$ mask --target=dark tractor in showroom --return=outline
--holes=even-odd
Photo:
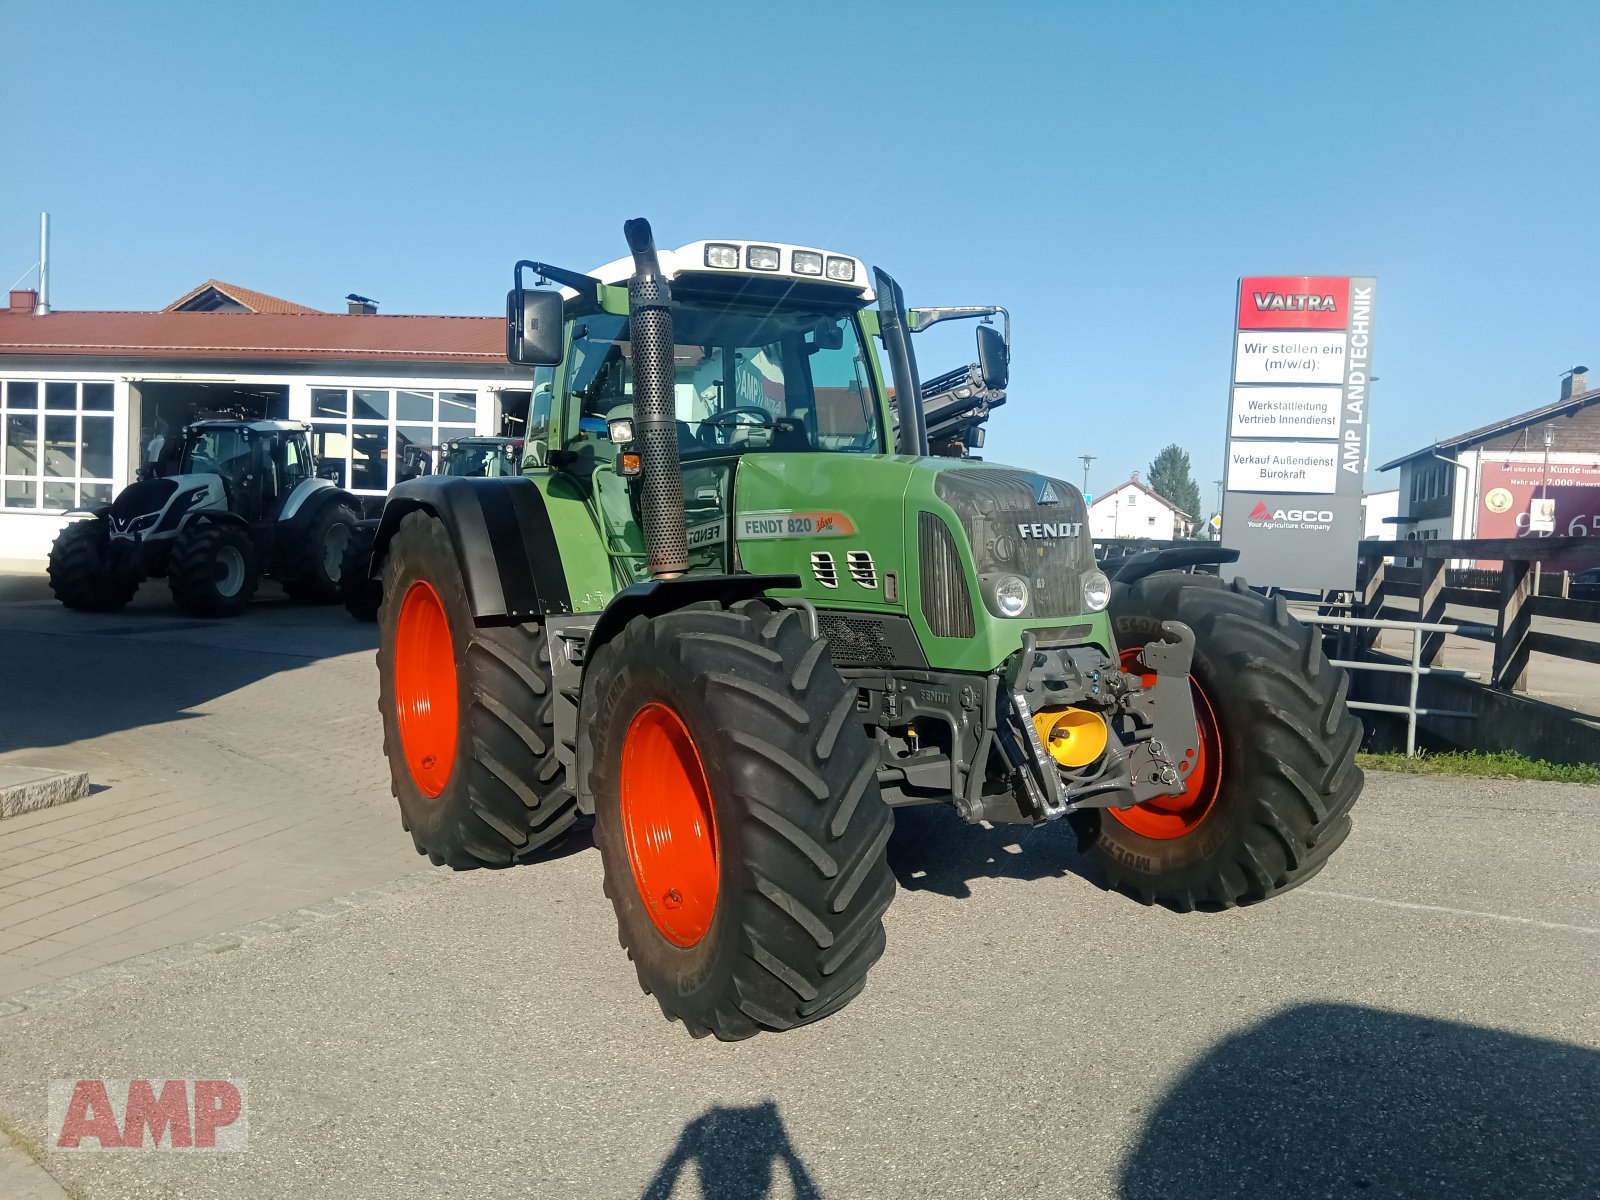
[[[492,436],[467,436],[449,440],[439,445],[437,474],[460,478],[501,478],[519,475],[524,441],[521,437]],[[359,621],[377,621],[382,599],[381,581],[371,573],[372,552],[379,522],[372,518],[361,522],[348,540],[341,572],[340,592],[347,611]],[[412,478],[434,473],[424,470],[413,473]]]
[[[178,473],[160,477],[150,467],[106,507],[83,512],[58,535],[49,556],[50,587],[64,606],[81,611],[114,611],[126,606],[146,577],[167,577],[175,602],[187,613],[209,617],[235,616],[250,603],[263,573],[277,578],[292,599],[310,604],[336,601],[343,556],[361,509],[354,496],[318,475],[305,423],[279,420],[201,420],[184,428]]]

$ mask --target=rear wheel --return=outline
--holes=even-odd
[[[393,791],[419,854],[456,869],[504,865],[557,839],[573,825],[577,805],[556,750],[548,643],[540,622],[507,627],[475,627],[454,549],[441,522],[421,511],[403,518],[386,555],[383,590],[393,601],[383,606],[378,654],[381,713]]]
[[[1125,671],[1142,671],[1139,649],[1160,637],[1161,621],[1185,622],[1197,635],[1191,682],[1199,726],[1200,748],[1183,796],[1156,798],[1127,809],[1101,811],[1093,848],[1111,883],[1140,899],[1184,911],[1253,903],[1292,888],[1317,873],[1351,830],[1350,810],[1361,790],[1363,776],[1353,762],[1362,727],[1346,706],[1347,676],[1325,660],[1316,631],[1290,618],[1282,598],[1263,598],[1239,582],[1225,586],[1213,577],[1168,572],[1150,576],[1114,593],[1111,611]]]
[[[48,560],[48,576],[51,589],[59,601],[67,607],[78,611],[107,612],[121,609],[131,600],[140,583],[136,576],[115,573],[110,570],[107,556],[108,532],[103,518],[72,522],[61,530],[53,543]]]
[[[168,565],[168,582],[175,601],[185,611],[197,616],[222,617],[237,615],[249,605],[258,584],[259,568],[255,546],[248,532],[237,525],[216,522],[187,525],[177,536]]]
[[[300,533],[300,544],[295,548],[293,561],[283,580],[284,589],[294,601],[311,604],[331,603],[341,599],[340,582],[347,548],[360,518],[354,509],[342,501],[325,501],[312,515]]]
[[[877,752],[854,715],[855,697],[828,660],[826,643],[810,638],[799,612],[750,601],[730,611],[708,604],[634,621],[595,654],[585,682],[582,754],[596,806],[595,836],[624,946],[646,991],[694,1035],[733,1040],[798,1026],[836,1012],[857,995],[884,948],[882,917],[895,889],[884,851],[894,820],[876,785]]]
[[[369,622],[377,620],[382,598],[382,581],[370,575],[372,553],[375,545],[376,527],[368,524],[358,524],[352,531],[345,550],[339,578],[339,594],[348,613],[356,619]]]

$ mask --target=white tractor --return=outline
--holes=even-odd
[[[80,611],[116,611],[129,603],[143,579],[166,576],[176,604],[190,614],[209,617],[234,616],[248,605],[263,573],[276,577],[293,600],[315,604],[337,600],[344,551],[362,510],[356,497],[317,474],[306,423],[276,420],[201,420],[184,428],[176,474],[162,475],[154,464],[104,508],[77,512],[52,545],[48,567],[51,589],[65,606]]]

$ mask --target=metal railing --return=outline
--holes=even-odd
[[[1409,663],[1389,663],[1340,658],[1331,659],[1332,664],[1345,669],[1409,675],[1408,704],[1400,705],[1368,701],[1346,701],[1349,709],[1401,714],[1407,717],[1406,755],[1415,756],[1417,720],[1420,716],[1472,719],[1477,715],[1469,711],[1418,707],[1420,680],[1423,675],[1437,675],[1476,678],[1468,672],[1423,664],[1424,634],[1455,634],[1474,637],[1493,636],[1494,629],[1488,626],[1464,622],[1410,621],[1399,619],[1362,618],[1333,614],[1296,614],[1297,619],[1307,624],[1348,628],[1407,631],[1413,636]]]

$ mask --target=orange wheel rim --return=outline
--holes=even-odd
[[[719,882],[719,860],[716,822],[709,787],[698,750],[681,718],[667,706],[650,702],[635,715],[626,734],[622,751],[620,798],[622,823],[635,885],[659,933],[679,948],[694,946],[706,935],[715,914]]]
[[[438,594],[428,583],[419,580],[411,585],[403,598],[398,619],[394,656],[395,706],[404,759],[417,788],[427,797],[436,797],[443,791],[453,771],[458,733],[458,693],[456,665],[449,622]]]
[[[1111,816],[1133,832],[1152,839],[1167,840],[1183,837],[1198,828],[1212,810],[1219,791],[1223,759],[1219,730],[1213,709],[1198,681],[1191,675],[1191,687],[1197,718],[1199,744],[1186,776],[1186,786],[1183,794],[1157,797],[1124,809],[1107,809]],[[1155,682],[1155,674],[1140,671],[1138,660],[1140,649],[1125,650],[1120,657],[1124,673],[1138,673],[1147,687]]]

